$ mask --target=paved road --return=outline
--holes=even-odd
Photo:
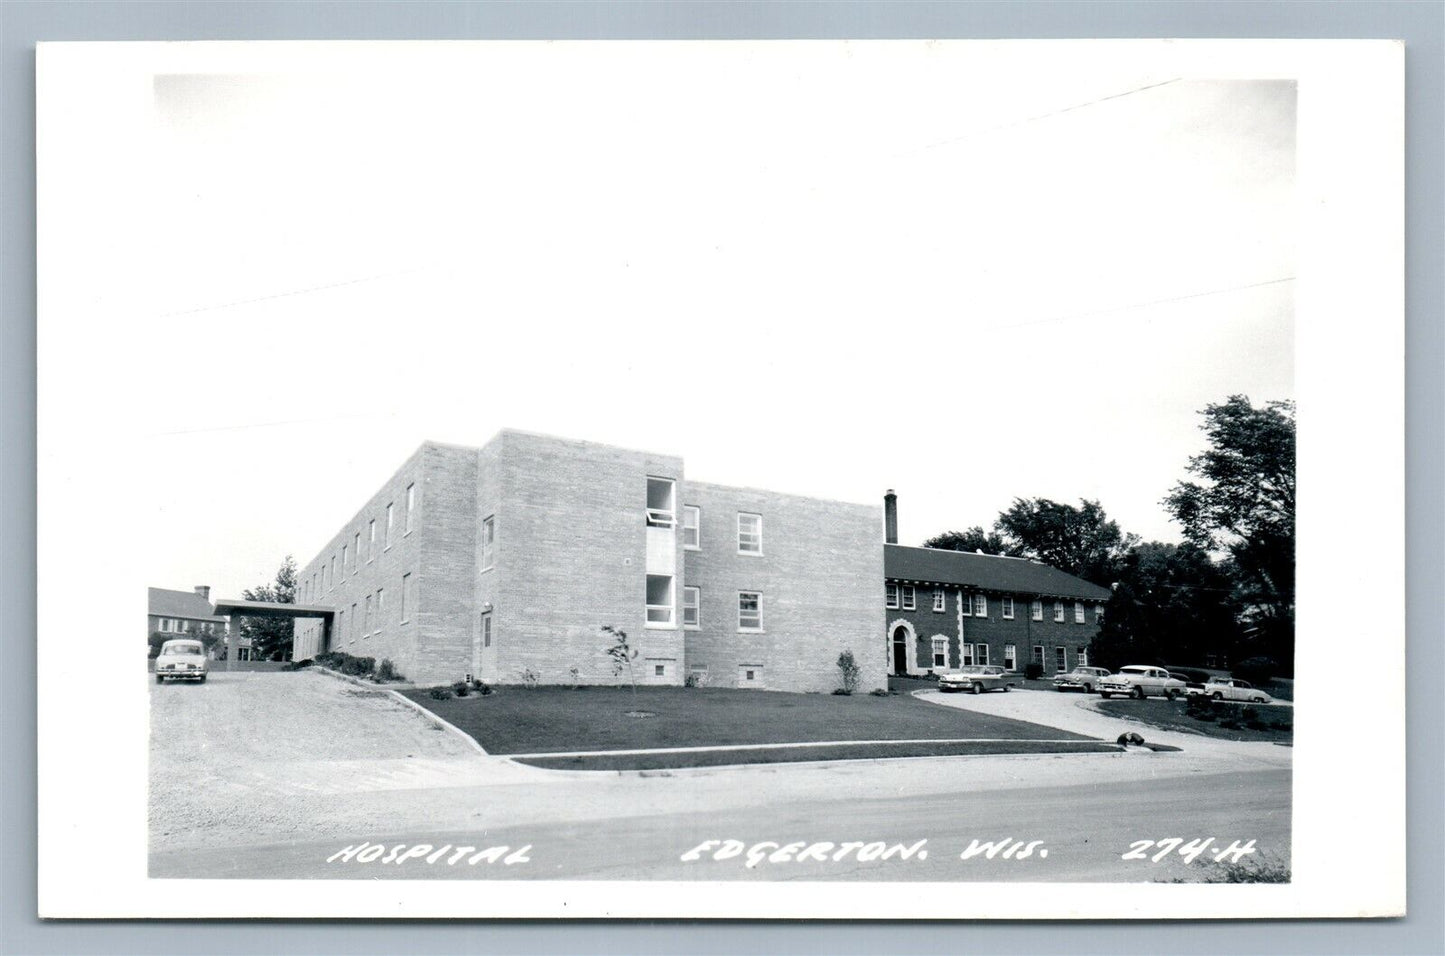
[[[167,813],[153,814],[151,875],[158,878],[565,879],[1131,881],[1201,877],[1216,852],[1254,839],[1254,859],[1289,862],[1291,749],[1143,729],[1147,738],[1184,747],[1181,752],[938,758],[719,768],[640,774],[542,771],[493,757],[439,747],[444,737],[418,721],[398,752],[348,760],[315,748],[232,768],[240,776],[231,783],[263,825],[225,829],[231,818],[219,817],[210,825],[167,832]],[[1026,720],[1107,739],[1140,726],[1096,711],[1091,698],[1042,691],[957,697],[925,692],[925,700]],[[406,727],[378,709],[385,701],[338,691],[325,705]],[[1191,864],[1174,847],[1149,846],[1138,860],[1121,859],[1137,840],[1213,840]],[[1000,844],[994,852],[960,858],[975,840]],[[709,840],[721,841],[689,861],[683,855]],[[255,702],[259,687],[237,699]],[[279,677],[254,675],[268,685]]]
[[[996,792],[910,794],[814,803],[793,802],[719,812],[683,812],[616,819],[485,827],[439,832],[418,828],[390,834],[366,833],[280,845],[163,852],[152,857],[151,876],[167,878],[200,877],[374,879],[672,879],[734,880],[1147,881],[1203,877],[1213,856],[1235,842],[1255,841],[1254,859],[1289,860],[1290,772],[1284,769],[1244,773],[1134,780],[1118,786],[1040,786]],[[1189,865],[1175,849],[1155,864],[1158,847],[1149,847],[1143,860],[1121,860],[1136,840],[1213,838],[1212,844]],[[860,861],[882,847],[844,849],[848,842],[912,848],[912,853]],[[967,860],[960,857],[974,841],[1007,841],[989,860],[986,850]],[[1004,859],[1008,845],[1038,841],[1026,859]],[[718,841],[692,861],[682,857],[709,840]],[[801,844],[775,862],[766,859],[788,844]],[[497,848],[489,859],[467,862],[487,848]],[[811,847],[815,848],[807,861],[788,860]],[[731,849],[741,852],[722,861],[712,858]],[[364,844],[380,847],[368,863]],[[399,863],[394,860],[415,848],[413,855]]]

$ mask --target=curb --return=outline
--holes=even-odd
[[[334,670],[320,665],[314,665],[309,669],[370,690],[383,692],[424,717],[430,723],[454,734],[463,740],[480,755],[491,757],[489,753],[471,736],[429,710],[396,691]]]

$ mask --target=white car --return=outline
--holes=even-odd
[[[190,680],[205,683],[208,672],[208,663],[203,644],[197,640],[170,640],[163,644],[156,660],[155,669],[156,684],[163,684],[167,679]]]
[[[985,690],[1000,689],[1006,692],[1009,688],[1007,672],[1002,666],[992,665],[968,665],[955,670],[942,673],[938,679],[940,692],[968,691],[977,694]]]
[[[1201,690],[1196,691],[1191,688],[1191,693],[1200,694],[1218,700],[1246,701],[1256,703],[1269,703],[1273,700],[1268,694],[1243,680],[1231,678],[1223,678],[1206,682]]]
[[[1185,682],[1171,676],[1168,671],[1161,667],[1140,665],[1131,665],[1122,668],[1116,673],[1100,680],[1097,686],[1100,696],[1107,699],[1114,695],[1129,696],[1141,699],[1151,696],[1163,696],[1170,700],[1186,691]]]

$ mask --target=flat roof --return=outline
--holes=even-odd
[[[215,614],[229,616],[277,617],[332,617],[336,609],[331,606],[240,600],[220,599],[214,602]]]

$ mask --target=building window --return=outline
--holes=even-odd
[[[363,636],[370,636],[372,629],[372,596],[369,594],[364,597],[364,623]]]
[[[672,626],[674,618],[673,577],[669,575],[656,575],[648,574],[646,578],[646,623],[650,626]]]
[[[738,631],[761,631],[763,626],[761,612],[761,593],[752,591],[740,591],[738,605]]]
[[[359,531],[354,534],[353,560],[352,569],[354,574],[358,572],[361,561],[361,535]]]
[[[1089,666],[1089,650],[1086,645],[1077,649],[1076,654],[1076,659],[1079,666]]]
[[[1032,661],[1041,668],[1044,666],[1044,647],[1041,645],[1034,645],[1032,648]]]
[[[384,535],[384,549],[389,549],[392,544],[392,533],[394,522],[394,503],[388,503],[385,510]]]
[[[683,624],[685,628],[695,629],[700,627],[700,591],[698,587],[684,586],[683,591]]]
[[[973,597],[973,610],[974,616],[983,617],[988,617],[987,599],[985,595],[976,593]]]
[[[374,558],[376,537],[376,523],[374,519],[370,519],[368,527],[368,535],[367,558],[368,563]]]
[[[1043,605],[1041,600],[1033,600],[1031,606],[1031,617],[1033,621],[1043,621]]]
[[[1003,619],[1010,620],[1014,619],[1014,605],[1013,598],[1009,596],[1005,596],[1000,599],[1001,609],[1001,615]]]
[[[336,570],[336,558],[333,553],[330,560],[330,588],[335,589],[337,577]]]
[[[353,634],[361,627],[361,620],[358,614],[358,605],[354,602],[351,606],[351,617],[350,617]]]
[[[946,609],[946,597],[943,589],[935,589],[933,599],[933,610],[936,612],[944,612]]]
[[[985,643],[978,643],[975,648],[976,663],[982,665],[988,665],[990,656],[989,653],[989,645]]]
[[[405,498],[404,534],[410,534],[413,529],[413,519],[415,504],[415,484],[407,484]]]
[[[941,669],[946,669],[948,665],[947,661],[948,641],[946,637],[936,636],[932,638],[932,647],[933,667]]]
[[[1017,670],[1017,653],[1015,644],[1005,644],[1003,654],[1004,654],[1003,665],[1007,671],[1013,672]]]
[[[745,664],[739,666],[739,675],[738,682],[739,686],[763,686],[763,669],[762,665]]]
[[[1086,619],[1085,606],[1083,602],[1075,602],[1074,609],[1074,620],[1076,624],[1086,624]]]
[[[380,633],[384,625],[384,589],[378,588],[376,592],[376,612],[375,627],[373,633]]]
[[[341,570],[344,575],[348,565],[348,546],[344,544],[341,553]]]
[[[899,588],[897,584],[890,583],[886,585],[886,607],[889,609],[897,609],[899,606]]]
[[[960,643],[960,662],[961,666],[970,666],[974,664],[974,646],[969,643]]]
[[[916,609],[916,594],[915,587],[911,585],[904,585],[901,589],[902,609],[911,611]]]
[[[482,521],[481,536],[481,570],[486,570],[494,567],[495,521],[494,516],[489,516]]]
[[[654,527],[672,528],[675,523],[675,507],[674,503],[675,485],[673,479],[647,477],[647,486],[646,525]]]
[[[1056,601],[1054,604],[1054,622],[1061,623],[1065,621],[1065,612],[1063,602]]]
[[[685,549],[700,550],[700,508],[696,506],[685,506],[683,510],[683,541]]]
[[[1102,624],[1105,612],[1105,608],[1103,604],[1099,604],[1094,607],[1095,617],[1095,624]]]
[[[414,604],[414,599],[412,581],[412,575],[408,573],[402,576],[400,619],[401,623],[406,623],[409,619],[409,614]]]
[[[1067,648],[1060,646],[1056,648],[1056,670],[1061,673],[1067,672]]]
[[[762,516],[757,514],[738,513],[738,554],[762,555]]]
[[[337,642],[341,643],[346,640],[345,611],[339,611],[337,617]],[[354,643],[355,637],[353,632],[351,639]]]
[[[659,677],[663,677],[665,674],[665,665],[661,664],[654,664],[654,676]]]
[[[492,643],[492,618],[490,613],[483,613],[480,618],[481,624],[482,639],[483,647],[490,647]]]

